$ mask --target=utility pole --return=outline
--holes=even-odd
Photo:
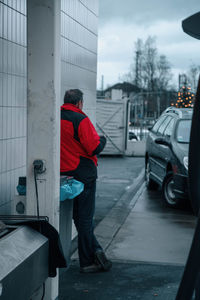
[[[102,75],[101,78],[101,95],[104,96],[104,75]]]
[[[140,60],[139,60],[141,53],[141,51],[137,51],[135,52],[136,54],[136,62],[135,77],[135,84],[138,88],[140,84],[140,74],[141,76],[140,71],[141,73],[140,64]]]
[[[157,119],[160,115],[160,96],[158,93],[157,98]]]
[[[187,78],[186,74],[179,74],[179,85],[178,90],[181,90],[179,89],[183,86],[182,85],[186,86],[187,84]]]

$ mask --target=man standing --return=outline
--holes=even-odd
[[[61,170],[60,168],[61,175],[65,175],[72,176],[76,179],[84,183],[84,191],[74,199],[73,212],[73,219],[78,232],[78,249],[80,265],[80,272],[85,273],[91,273],[101,271],[107,271],[111,268],[112,264],[106,257],[93,232],[93,219],[95,208],[95,199],[97,170],[97,159],[96,155],[102,151],[106,143],[106,138],[103,136],[99,137],[93,125],[88,117],[82,112],[83,104],[83,93],[77,89],[71,89],[65,93],[63,106],[61,108]]]

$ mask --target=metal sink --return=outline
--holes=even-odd
[[[36,231],[27,226],[9,227],[9,226],[0,232],[0,300],[26,300],[30,299],[33,294],[42,284],[48,278],[48,239]]]

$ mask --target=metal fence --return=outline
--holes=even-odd
[[[149,128],[151,128],[164,110],[169,107],[172,102],[174,102],[177,97],[177,91],[165,91],[163,92],[157,91],[153,92],[140,92],[136,94],[131,94],[128,99],[129,105],[129,112],[130,110],[129,119],[129,140],[137,141],[141,141],[147,138],[149,132]],[[103,99],[111,102],[115,99],[112,99],[111,94],[108,99],[108,97],[100,95],[97,95],[97,99]]]
[[[141,140],[145,140],[149,132],[149,128],[151,128],[164,110],[169,107],[172,102],[176,101],[177,96],[177,92],[173,91],[168,91],[162,92],[156,91],[158,92],[141,92],[137,94],[132,95],[130,99],[130,110],[129,139]]]
[[[131,126],[130,124],[129,129],[129,140],[141,141],[146,139],[148,135],[149,131],[149,128],[150,126],[145,125],[141,123],[141,125],[137,126]]]
[[[157,113],[150,115],[152,116],[147,116],[144,109],[144,104],[142,103],[134,102],[130,102],[130,112],[129,131],[129,140],[133,140],[140,141],[144,140],[148,137],[149,130],[154,124],[157,119]]]

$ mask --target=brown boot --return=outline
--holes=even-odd
[[[108,271],[110,270],[112,266],[112,262],[109,260],[107,258],[105,254],[102,250],[98,250],[95,254],[95,263],[100,265],[104,271]]]

